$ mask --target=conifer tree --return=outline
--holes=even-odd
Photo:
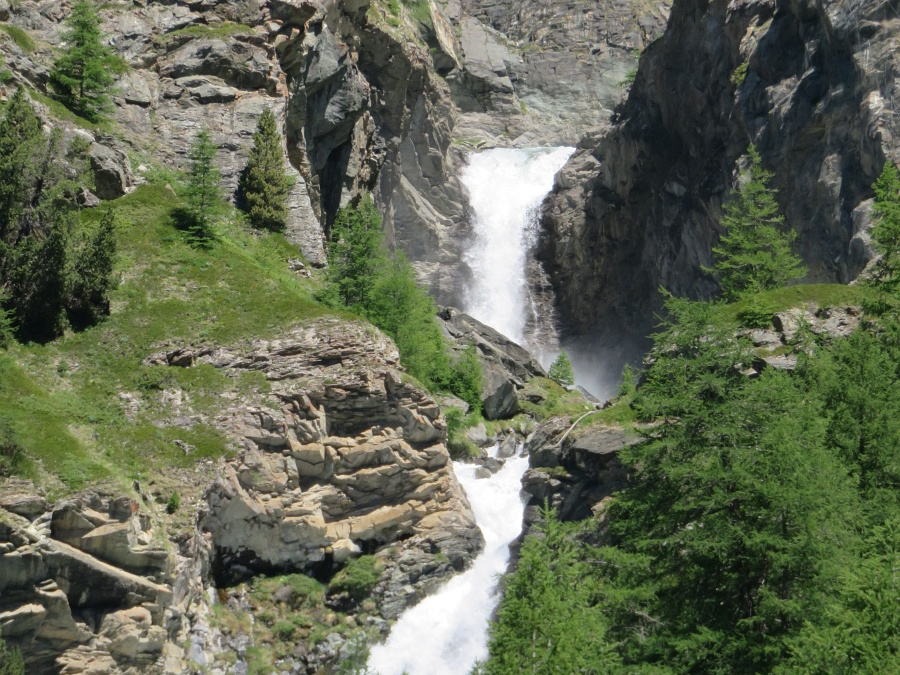
[[[75,255],[68,301],[68,316],[70,324],[76,328],[83,328],[96,323],[103,316],[109,314],[109,301],[108,294],[113,284],[113,267],[116,251],[114,212],[109,208],[101,219],[96,231],[85,240]]]
[[[212,237],[212,220],[214,212],[223,197],[219,183],[220,175],[213,161],[219,147],[212,141],[209,131],[204,127],[197,134],[188,155],[191,162],[188,175],[185,196],[188,205],[189,219],[188,229],[193,239],[199,243],[208,242]]]
[[[900,279],[900,228],[900,173],[894,164],[888,160],[884,166],[881,175],[873,186],[875,197],[874,208],[878,221],[872,232],[872,236],[882,257],[876,268],[876,278],[887,290],[896,290]]]
[[[328,276],[330,287],[337,296],[338,301],[348,307],[363,311],[368,307],[371,291],[386,258],[382,245],[381,217],[369,195],[365,195],[356,206],[348,206],[339,212],[333,225],[328,250],[329,269]]]
[[[35,168],[34,159],[44,138],[41,123],[34,111],[24,89],[19,87],[9,101],[4,116],[0,122],[0,267],[2,267],[3,252],[2,245],[13,246],[18,235],[18,224],[23,215],[29,201],[28,194],[34,182]]]
[[[572,364],[568,355],[565,351],[561,351],[559,355],[551,365],[548,376],[562,386],[567,387],[574,385],[575,378]]]
[[[777,192],[770,185],[773,174],[762,167],[761,158],[753,144],[747,149],[751,162],[748,182],[731,192],[723,208],[724,212],[721,222],[723,232],[717,246],[713,248],[715,265],[704,270],[718,275],[724,298],[728,301],[733,301],[744,295],[782,286],[791,280],[801,277],[807,272],[800,259],[790,250],[797,234],[792,231],[784,231],[784,217],[778,213],[779,208],[775,198]]]
[[[114,80],[111,72],[120,67],[121,62],[103,42],[103,34],[100,29],[101,21],[95,5],[91,0],[80,0],[73,5],[71,14],[66,21],[67,29],[63,36],[64,45],[63,52],[55,62],[50,74],[50,83],[62,102],[74,112],[91,121],[97,121],[110,104],[109,92]]]
[[[251,224],[256,228],[277,231],[284,231],[287,215],[286,198],[292,183],[285,171],[283,153],[275,116],[268,107],[260,116],[254,138],[254,145],[250,153],[247,166],[242,174],[240,187]]]

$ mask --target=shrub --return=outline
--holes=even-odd
[[[330,594],[347,593],[355,602],[359,602],[369,595],[379,579],[381,573],[380,564],[373,555],[364,555],[347,563],[332,579],[328,588]]]
[[[169,515],[174,514],[180,507],[180,497],[177,491],[174,491],[168,500],[166,506],[166,510]]]

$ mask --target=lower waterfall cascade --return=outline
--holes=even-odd
[[[476,478],[477,464],[454,461],[454,469],[469,498],[472,508],[485,540],[485,548],[468,570],[454,577],[438,591],[405,612],[394,626],[386,642],[372,647],[368,666],[380,675],[466,675],[477,661],[487,658],[487,625],[498,601],[496,586],[498,576],[505,572],[509,559],[509,544],[520,534],[524,503],[521,493],[521,479],[528,466],[528,458],[518,456],[506,460],[502,468],[489,478]],[[495,446],[490,454],[497,454]]]

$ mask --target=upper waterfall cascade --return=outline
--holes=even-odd
[[[536,316],[527,278],[528,255],[536,242],[541,203],[553,187],[554,177],[574,151],[573,147],[534,149],[494,149],[471,154],[460,178],[469,192],[474,237],[464,259],[473,272],[473,279],[467,291],[465,311],[480,321],[491,326],[509,338],[537,352],[543,346],[534,339],[535,330],[546,317]]]

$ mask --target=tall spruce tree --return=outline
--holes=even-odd
[[[880,285],[889,291],[896,291],[900,282],[900,173],[894,164],[888,160],[884,166],[881,175],[873,186],[875,197],[874,210],[878,221],[872,232],[872,236],[882,256],[876,268],[876,278]]]
[[[222,194],[219,182],[220,174],[213,161],[219,148],[212,140],[209,130],[204,127],[197,133],[188,155],[190,163],[185,194],[189,215],[188,231],[196,243],[204,244],[213,238],[212,223],[214,214],[222,199]]]
[[[278,231],[283,231],[286,225],[287,213],[286,199],[292,183],[285,170],[283,153],[275,116],[271,109],[266,108],[259,119],[247,165],[241,176],[240,188],[251,225],[257,228]]]
[[[110,47],[104,44],[100,18],[94,3],[89,0],[80,0],[73,5],[71,14],[66,20],[67,29],[63,36],[63,51],[55,62],[50,74],[50,82],[53,89],[62,102],[74,112],[91,121],[98,121],[110,105],[109,91],[114,81],[112,73],[121,67],[121,62],[114,54]]]
[[[84,237],[80,235],[75,196],[85,164],[86,145],[67,141],[59,128],[46,135],[24,92],[20,89],[13,96],[0,123],[0,289],[1,325],[11,324],[19,338],[43,342],[58,336],[67,324],[67,313],[76,319],[77,328],[95,323],[109,309],[104,294],[110,283],[111,265],[102,260],[115,254],[111,232],[101,226],[97,235],[80,245]]]
[[[116,252],[115,229],[115,221],[112,209],[108,208],[99,222],[96,231],[87,234],[75,254],[67,305],[67,313],[70,324],[77,330],[97,323],[99,319],[109,313],[109,292],[113,284],[113,268]]]
[[[721,222],[723,230],[718,244],[713,250],[715,265],[704,270],[718,275],[724,298],[731,302],[744,295],[782,286],[791,280],[802,277],[807,272],[801,261],[791,250],[796,237],[796,232],[784,230],[784,218],[779,212],[775,189],[770,186],[774,174],[764,169],[757,149],[751,144],[748,149],[750,160],[749,178],[744,184],[731,192],[723,208],[724,212]]]
[[[349,205],[339,212],[333,225],[328,250],[329,269],[328,273],[329,291],[335,295],[337,302],[364,313],[369,306],[371,291],[387,258],[382,245],[381,217],[368,194],[361,198],[357,205]]]

